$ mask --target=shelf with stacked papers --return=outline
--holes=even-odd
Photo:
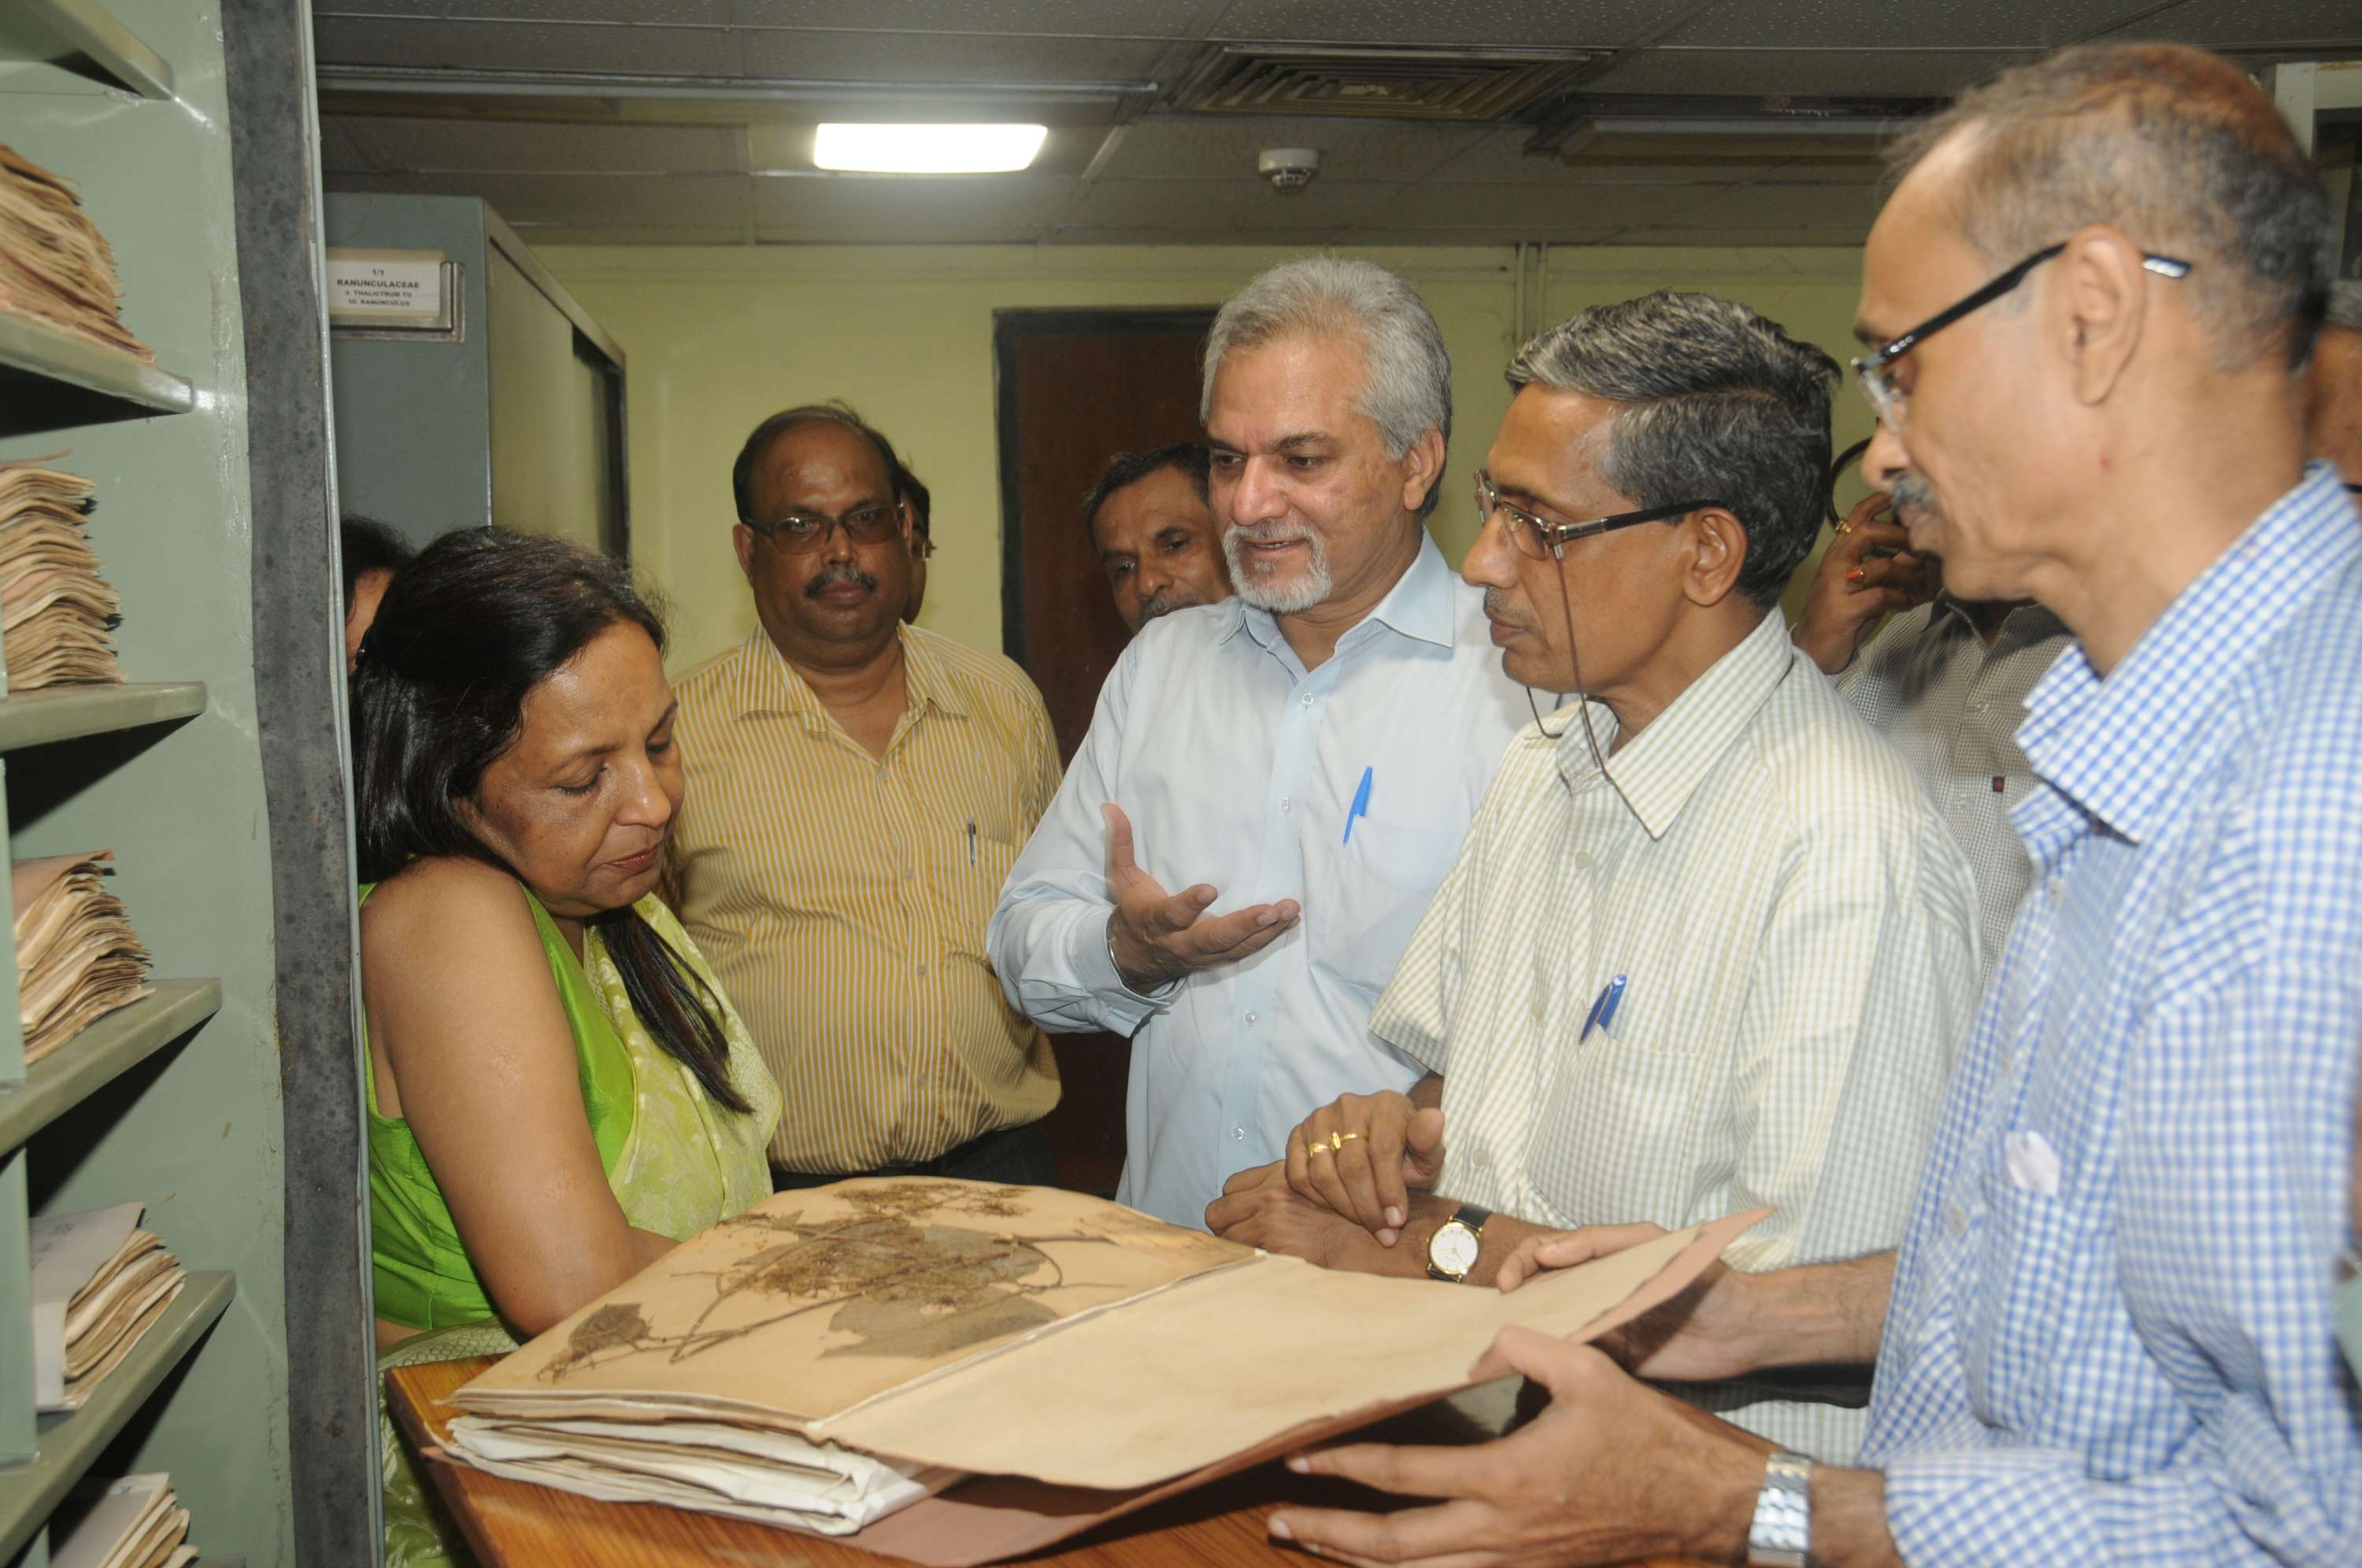
[[[78,337],[22,315],[0,312],[0,370],[16,372],[9,380],[33,378],[158,412],[184,413],[195,407],[196,394],[189,381],[147,363],[124,351]],[[17,434],[80,422],[63,400],[40,400],[8,395],[14,389],[0,384],[0,433]],[[56,406],[66,417],[43,417],[47,406]]]
[[[205,711],[207,689],[196,681],[49,688],[0,700],[0,752],[192,717]]]
[[[96,0],[14,0],[21,19],[63,47],[61,53],[83,57],[126,88],[149,99],[171,99],[176,95],[171,65]]]
[[[222,991],[218,979],[200,978],[154,980],[153,994],[99,1018],[43,1060],[31,1065],[20,1085],[0,1084],[0,1154],[15,1149],[50,1123],[138,1063],[188,1033],[214,1015],[221,1006]]]
[[[94,1389],[83,1408],[68,1415],[39,1419],[36,1459],[19,1468],[0,1470],[0,1562],[7,1562],[41,1528],[53,1509],[226,1309],[235,1291],[234,1275],[225,1273],[191,1274],[185,1288],[114,1371]]]

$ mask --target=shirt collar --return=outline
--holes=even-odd
[[[1454,646],[1458,625],[1451,587],[1454,577],[1433,539],[1421,525],[1419,547],[1411,563],[1362,624],[1377,623],[1403,635],[1449,648]],[[1243,628],[1266,650],[1283,639],[1274,614],[1250,606],[1235,596],[1226,603],[1230,618],[1216,640],[1226,641]],[[1340,647],[1361,628],[1357,625],[1339,639]]]
[[[2004,643],[2033,644],[2056,636],[2067,635],[2067,628],[2053,611],[2038,603],[2026,603],[2010,612],[2004,618],[1993,646],[1996,652]],[[1940,591],[1933,600],[1936,622],[1940,625],[1948,620],[1968,635],[1978,636],[1977,629],[1961,602]]]
[[[1790,670],[1796,657],[1783,614],[1775,610],[1688,686],[1661,714],[1608,761],[1608,773],[1652,840],[1662,839],[1686,803],[1719,763]],[[1558,742],[1560,765],[1581,789],[1601,783],[1578,712]],[[1611,734],[1599,736],[1604,753]]]
[[[765,630],[758,624],[743,646],[748,678],[740,716],[785,714],[796,717],[809,728],[825,728],[832,721],[827,710],[803,679],[787,660]],[[896,631],[903,654],[908,710],[915,714],[929,707],[950,715],[966,716],[967,710],[964,699],[935,654],[910,626],[901,624]]]
[[[2092,668],[2080,642],[2070,645],[2027,698],[2028,717],[2015,738],[2037,774],[2081,810],[2134,844],[2142,842],[2172,819],[2189,785],[2182,766],[2195,732],[2215,706],[2212,700],[2282,632],[2295,613],[2362,550],[2362,527],[2334,469],[2314,462],[2296,487],[2275,502],[2172,602],[2105,679]]]

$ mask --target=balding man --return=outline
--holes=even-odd
[[[1003,876],[1046,805],[1059,776],[1054,741],[1039,692],[1012,662],[902,623],[914,562],[911,518],[892,444],[839,403],[789,408],[755,427],[734,466],[734,547],[760,624],[739,646],[683,678],[676,690],[688,799],[675,818],[667,894],[748,1024],[756,1044],[794,1106],[769,1149],[776,1187],[805,1187],[865,1174],[919,1174],[1046,1186],[1055,1174],[1042,1121],[1060,1094],[1054,1062],[1043,1033],[1007,1006],[983,956],[984,926]]]
[[[1658,1556],[1812,1563],[2362,1562],[2362,1426],[2332,1331],[2333,1259],[2345,1242],[2362,977],[2362,521],[2327,465],[2307,466],[2299,376],[2333,254],[2326,193],[2268,99],[2229,61],[2171,45],[2062,51],[1969,95],[1904,144],[1902,175],[1867,244],[1858,368],[1882,425],[1868,460],[1917,549],[1939,553],[1955,591],[1978,599],[2036,598],[2078,639],[2034,691],[2021,740],[2041,785],[2014,814],[2036,877],[1963,1050],[1899,1253],[1752,1275],[1717,1270],[1623,1347],[1640,1374],[1681,1380],[1877,1358],[1868,1435],[1855,1467],[1815,1466],[1686,1409],[1591,1349],[1510,1331],[1476,1374],[1521,1371],[1553,1390],[1553,1408],[1515,1437],[1478,1451],[1329,1450],[1305,1464],[1448,1503],[1382,1518],[1282,1508],[1273,1532],[1351,1559],[1590,1562]],[[1511,1264],[1566,1264],[1630,1239],[1576,1231]]]

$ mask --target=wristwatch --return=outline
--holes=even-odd
[[[1769,1457],[1749,1529],[1746,1562],[1753,1568],[1805,1568],[1809,1550],[1811,1460],[1794,1452],[1779,1451]]]
[[[1428,1248],[1427,1274],[1433,1279],[1456,1284],[1464,1282],[1479,1257],[1482,1230],[1492,1216],[1491,1210],[1465,1203],[1430,1236]]]

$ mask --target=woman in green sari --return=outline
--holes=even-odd
[[[617,563],[557,542],[471,530],[440,539],[395,578],[360,648],[352,684],[374,1287],[381,1365],[502,1350],[553,1325],[686,1239],[768,1196],[765,1148],[779,1117],[780,1096],[700,954],[654,892],[682,785],[659,624]],[[387,1431],[387,1562],[413,1568],[452,1554]]]

